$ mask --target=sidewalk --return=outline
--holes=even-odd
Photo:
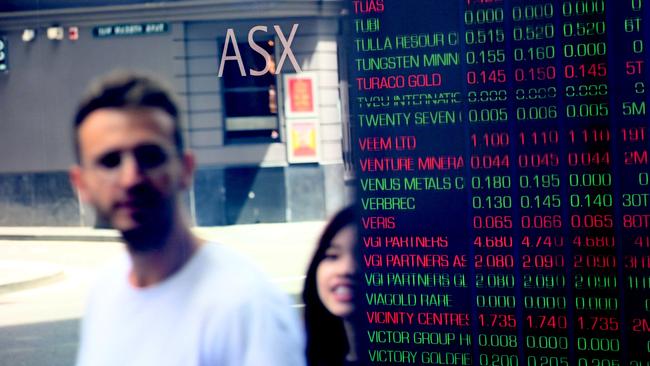
[[[194,229],[197,235],[207,240],[216,241],[233,247],[259,264],[264,270],[273,275],[274,281],[288,292],[294,294],[300,290],[302,279],[298,274],[302,274],[316,245],[316,241],[325,222],[315,221],[311,222],[271,224],[237,225],[217,227],[200,227]],[[65,278],[65,269],[58,265],[31,258],[29,253],[25,253],[24,258],[3,260],[0,252],[0,294],[41,286]],[[0,241],[63,242],[120,242],[119,232],[112,230],[75,227],[0,227]]]
[[[5,293],[23,290],[48,284],[63,279],[64,275],[64,271],[61,267],[47,263],[42,262],[0,261],[0,295]]]
[[[61,265],[34,260],[29,253],[25,253],[24,258],[7,260],[0,255],[0,295],[11,292],[24,290],[49,284],[61,280],[65,277],[64,269]],[[0,227],[0,241],[120,241],[117,233],[111,230],[97,230],[89,228],[45,227]]]
[[[113,230],[103,229],[96,229],[84,227],[0,227],[0,240],[8,240],[12,241],[19,240],[48,241],[110,241],[112,242],[119,241],[119,233]]]

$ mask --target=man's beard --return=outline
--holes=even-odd
[[[154,222],[148,222],[140,225],[132,229],[128,230],[122,232],[122,236],[127,246],[131,252],[144,254],[145,253],[160,251],[167,244],[167,240],[172,229],[173,221],[172,217],[173,213],[170,212],[164,215],[160,215],[160,218]]]
[[[111,222],[112,226],[120,231],[125,243],[130,251],[136,253],[144,253],[158,251],[162,249],[166,244],[174,223],[174,218],[176,206],[173,198],[164,199],[160,199],[159,204],[144,211],[137,213],[134,221],[138,224],[133,228],[124,230],[120,230],[113,225],[111,217],[112,213],[97,211],[98,217],[106,222]]]

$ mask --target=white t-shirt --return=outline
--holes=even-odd
[[[101,276],[91,296],[83,322],[77,366],[305,366],[303,333],[295,310],[291,308],[287,297],[274,287],[256,267],[242,256],[219,244],[209,243],[202,246],[182,269],[158,285],[142,289],[133,288],[127,281],[130,263],[127,258]]]

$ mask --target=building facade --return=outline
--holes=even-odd
[[[246,223],[321,220],[352,199],[351,188],[346,183],[343,157],[346,146],[344,74],[339,71],[342,1],[171,1],[155,3],[141,3],[137,1],[112,2],[107,6],[97,2],[79,2],[74,7],[60,7],[52,0],[39,3],[38,8],[0,7],[0,39],[4,39],[7,70],[0,75],[0,225],[96,225],[92,211],[80,204],[68,181],[67,170],[74,161],[72,119],[78,99],[91,79],[118,68],[149,71],[166,79],[177,93],[181,105],[183,130],[187,146],[197,154],[199,164],[193,187],[186,198],[188,209],[197,225],[206,226]]]

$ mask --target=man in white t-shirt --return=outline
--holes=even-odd
[[[195,166],[194,156],[183,149],[177,107],[167,89],[150,77],[128,73],[117,73],[100,80],[91,88],[79,107],[75,120],[75,135],[78,164],[71,168],[70,177],[82,200],[95,207],[99,219],[121,232],[128,254],[100,276],[98,284],[92,292],[82,326],[80,345],[77,366],[127,365],[142,366],[262,366],[304,366],[302,330],[286,297],[270,284],[253,265],[236,253],[216,243],[206,243],[192,234],[181,209],[181,193],[190,186]]]

